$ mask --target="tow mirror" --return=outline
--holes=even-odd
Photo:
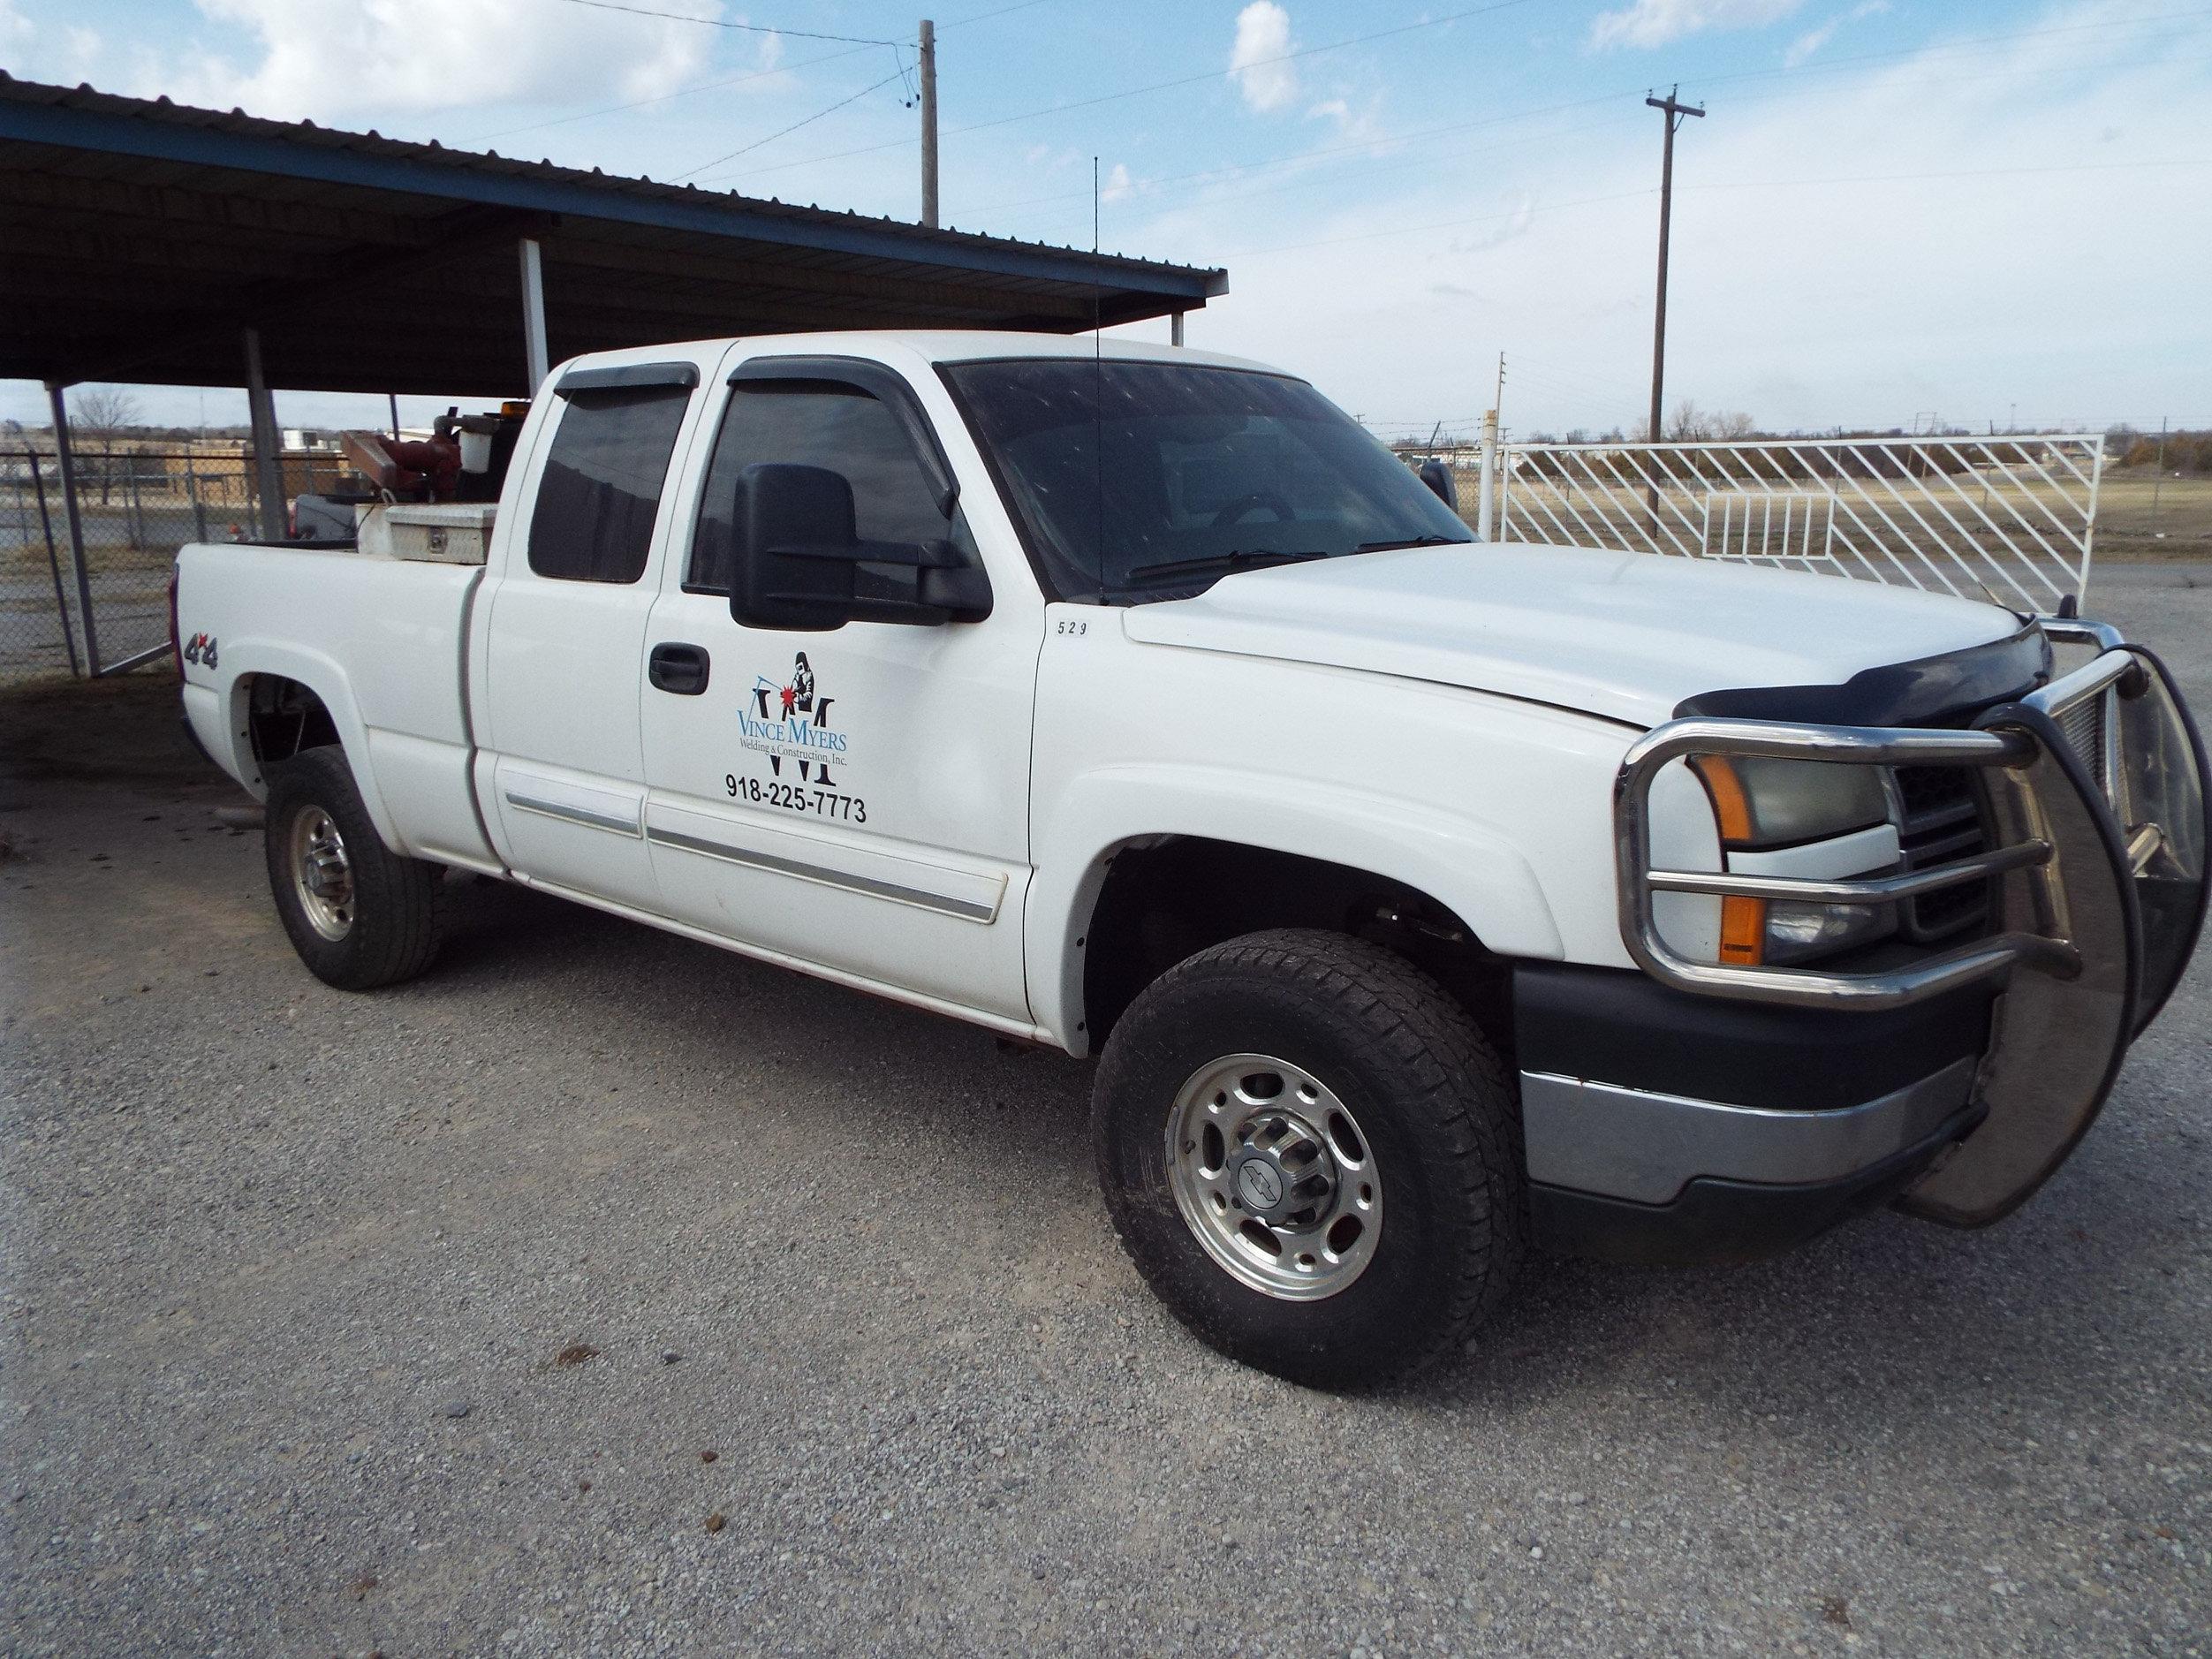
[[[956,620],[981,620],[992,608],[988,577],[962,559],[949,542],[867,542],[858,537],[852,486],[843,475],[830,469],[797,464],[765,463],[746,467],[736,482],[732,517],[736,570],[730,599],[732,617],[743,625],[781,630],[828,631],[856,620],[928,625]]]
[[[1419,478],[1436,496],[1456,512],[1458,509],[1456,475],[1449,465],[1441,459],[1433,458],[1422,463],[1419,470]]]

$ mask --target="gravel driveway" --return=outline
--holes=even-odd
[[[2193,1654],[2212,1644],[2211,976],[2201,965],[2129,1065],[2101,1126],[2034,1204],[1991,1231],[1958,1234],[1883,1213],[1756,1269],[1663,1273],[1545,1262],[1474,1350],[1416,1386],[1360,1399],[1313,1395],[1229,1365],[1180,1333],[1123,1262],[1094,1191],[1085,1130],[1089,1067],[519,891],[472,886],[460,932],[428,980],[368,997],[326,990],[293,959],[265,898],[259,837],[218,816],[239,798],[182,750],[164,688],[141,679],[0,705],[0,1645],[21,1653],[1534,1653]],[[2101,578],[2101,610],[2168,650],[2212,713],[2212,589],[2140,568]]]

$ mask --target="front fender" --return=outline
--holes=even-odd
[[[1112,852],[1131,843],[1166,835],[1202,837],[1352,867],[1412,887],[1452,911],[1493,952],[1553,960],[1564,955],[1560,930],[1534,872],[1521,852],[1492,827],[1396,798],[1379,807],[1374,793],[1299,777],[1194,764],[1138,763],[1100,769],[1078,776],[1039,814],[1043,833],[1034,850],[1038,872],[1024,916],[1031,1004],[1038,1023],[1073,1055],[1089,1051],[1083,1025],[1084,941]]]

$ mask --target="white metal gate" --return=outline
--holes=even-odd
[[[2047,613],[2087,587],[2103,455],[2102,435],[2048,434],[2022,436],[1819,439],[1644,443],[1499,443],[1491,458],[1495,524],[1477,527],[1496,540],[1588,546],[1757,563],[1913,586]],[[1478,488],[1482,453],[1461,450],[1451,458]]]

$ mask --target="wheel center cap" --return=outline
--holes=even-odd
[[[1247,1160],[1241,1165],[1237,1177],[1238,1189],[1246,1209],[1261,1213],[1271,1211],[1283,1200],[1284,1184],[1280,1175],[1265,1159],[1255,1157]]]

